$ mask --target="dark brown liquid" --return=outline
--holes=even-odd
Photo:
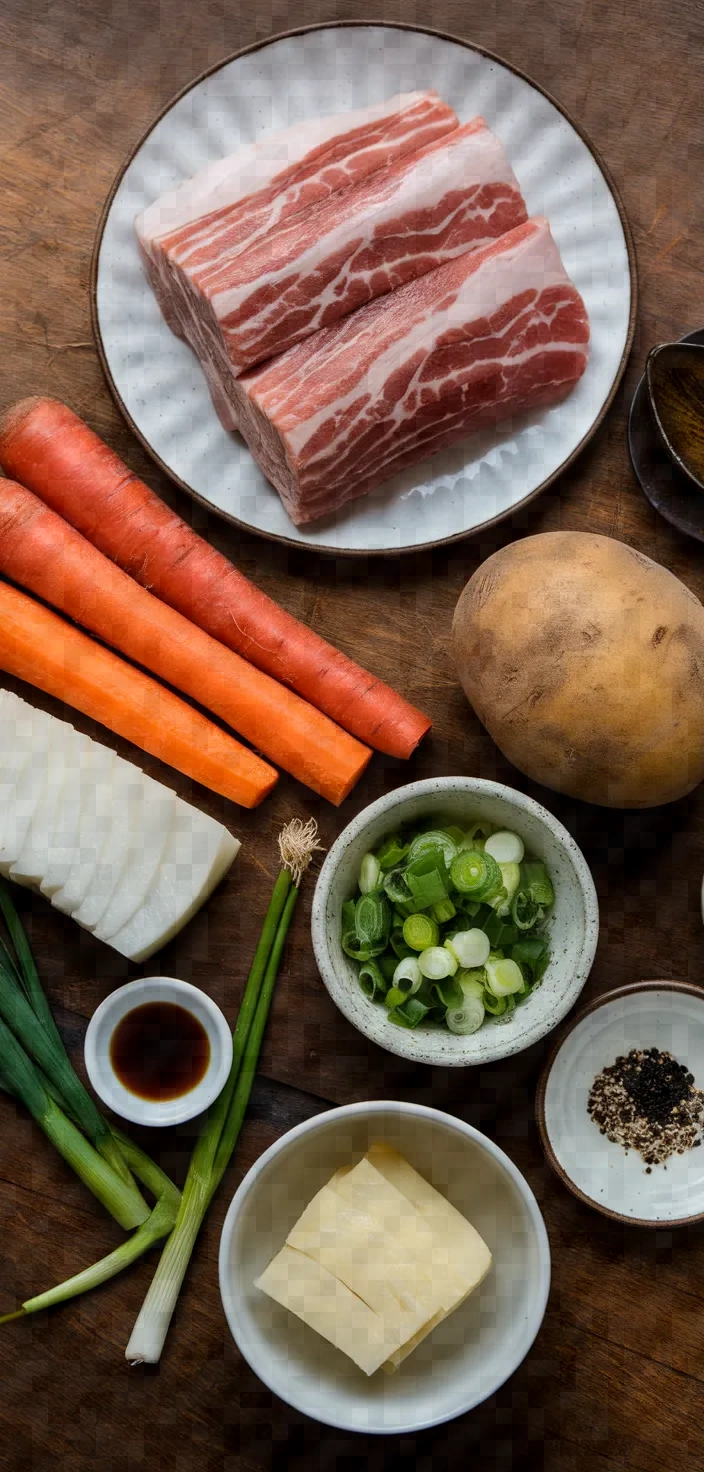
[[[123,1086],[135,1095],[149,1101],[168,1101],[185,1095],[203,1079],[210,1061],[210,1043],[207,1033],[199,1020],[187,1009],[169,1002],[152,1002],[133,1008],[118,1024],[112,1036],[110,1054],[113,1069]]]

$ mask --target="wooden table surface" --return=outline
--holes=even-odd
[[[264,1469],[450,1468],[462,1462],[495,1472],[663,1472],[704,1467],[703,1385],[704,1230],[646,1231],[611,1223],[574,1201],[544,1164],[533,1118],[534,1088],[547,1043],[509,1063],[461,1073],[413,1067],[366,1043],[335,1010],[316,973],[307,930],[311,884],[295,925],[265,1044],[261,1073],[235,1162],[204,1229],[162,1363],[156,1373],[127,1369],[122,1353],[154,1263],[55,1313],[0,1330],[0,1468],[125,1472],[211,1472]],[[698,899],[704,856],[703,792],[666,811],[627,815],[588,808],[535,788],[504,762],[465,704],[448,655],[448,633],[456,596],[481,559],[514,537],[560,527],[605,532],[649,553],[704,596],[702,552],[656,517],[633,480],[626,448],[626,411],[648,347],[703,325],[704,315],[704,129],[704,10],[697,0],[462,0],[379,5],[373,18],[430,24],[493,48],[553,92],[583,125],[613,171],[634,232],[641,289],[636,342],[624,384],[600,432],[572,470],[530,509],[478,539],[398,561],[333,560],[270,545],[209,518],[157,472],[119,418],[91,343],[88,285],[92,242],[101,207],[115,172],[151,118],[191,77],[243,46],[297,24],[368,17],[368,0],[305,0],[297,6],[168,0],[55,0],[49,5],[0,0],[0,407],[33,392],[64,398],[194,525],[282,604],[433,714],[433,735],[407,767],[378,756],[341,812],[330,810],[285,776],[264,808],[244,815],[140,754],[143,767],[233,826],[243,840],[242,856],[209,905],[160,956],[160,970],[204,985],[234,1019],[275,862],[275,834],[288,816],[315,814],[327,846],[353,814],[388,788],[420,776],[460,772],[500,779],[543,799],[582,845],[597,882],[603,922],[597,960],[584,997],[645,976],[701,979],[704,942]],[[220,1227],[235,1186],[258,1154],[290,1125],[327,1106],[370,1096],[430,1101],[485,1129],[524,1171],[544,1211],[553,1255],[553,1288],[543,1328],[525,1363],[503,1389],[475,1412],[433,1432],[399,1440],[342,1435],[293,1413],[266,1390],[241,1359],[227,1331],[218,1296],[216,1261]],[[119,1236],[24,1114],[0,1097],[0,1312],[101,1256]],[[86,1020],[108,990],[138,972],[41,902],[22,897],[22,911],[61,1026],[80,1067]],[[181,1181],[194,1130],[164,1136],[162,1161]]]

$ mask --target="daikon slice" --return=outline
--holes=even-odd
[[[95,812],[83,816],[87,831],[89,823],[94,859],[80,898],[71,909],[72,918],[91,931],[102,919],[121,881],[129,860],[130,812],[139,799],[143,774],[132,764],[110,752],[112,762],[105,785],[103,802],[97,803]]]
[[[3,783],[5,801],[3,805],[0,833],[0,870],[7,874],[12,863],[16,861],[25,842],[35,810],[43,794],[47,767],[46,756],[50,718],[26,705],[26,716],[18,716],[17,725],[12,724],[8,747],[3,754],[3,763],[8,786]],[[20,745],[26,747],[23,755],[19,750]]]
[[[126,860],[112,896],[99,922],[92,928],[99,939],[112,942],[112,937],[124,928],[141,907],[157,881],[176,817],[178,800],[171,791],[144,774],[140,774],[141,780],[130,794],[127,807],[127,819],[125,835]]]
[[[52,719],[49,724],[47,745],[38,747],[43,760],[40,795],[36,805],[22,846],[16,860],[10,866],[9,877],[18,884],[40,885],[48,866],[50,837],[55,829],[65,787],[77,770],[78,754],[78,739],[75,730],[63,722]]]
[[[50,898],[66,883],[79,847],[82,813],[93,800],[96,777],[96,766],[102,759],[102,749],[90,739],[68,726],[66,732],[72,732],[74,745],[74,761],[72,767],[67,771],[60,800],[57,806],[53,828],[47,838],[47,860],[40,886],[42,893]]]
[[[240,848],[240,843],[219,823],[176,798],[179,810],[166,852],[161,863],[156,883],[142,906],[123,929],[109,937],[109,943],[129,959],[140,962],[147,959],[170,940],[199,909],[228,870]]]
[[[92,754],[93,776],[93,789],[81,812],[77,845],[67,877],[61,887],[51,896],[54,906],[73,915],[84,899],[94,878],[102,850],[107,840],[115,832],[115,813],[119,808],[116,798],[120,790],[116,782],[115,772],[119,759],[111,749],[92,743],[95,748]],[[138,775],[133,768],[130,780],[133,785]]]

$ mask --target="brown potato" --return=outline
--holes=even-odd
[[[554,532],[521,539],[493,555],[476,572],[458,600],[453,623],[453,650],[460,681],[475,711],[505,756],[527,775],[545,785],[593,803],[618,807],[649,807],[671,802],[692,790],[704,776],[704,607],[673,574],[623,543],[601,536],[572,532]]]

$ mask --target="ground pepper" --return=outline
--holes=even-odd
[[[686,1150],[700,1145],[704,1123],[704,1093],[695,1086],[693,1074],[668,1053],[654,1047],[645,1050],[633,1049],[602,1070],[593,1081],[588,1100],[588,1111],[601,1133],[627,1150],[636,1148],[642,1156],[650,1173],[653,1165],[663,1164],[674,1154],[684,1154]]]

